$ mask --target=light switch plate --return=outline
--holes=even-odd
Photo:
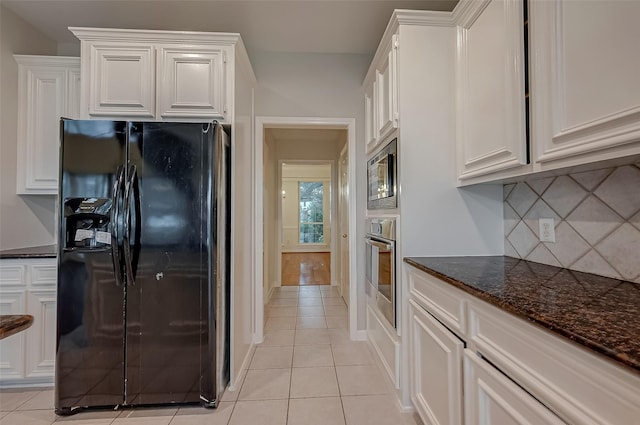
[[[555,243],[555,237],[554,218],[539,218],[539,237],[540,241],[545,242],[550,242]]]

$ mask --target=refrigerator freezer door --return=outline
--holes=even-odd
[[[117,254],[117,227],[122,225],[114,213],[122,201],[113,197],[118,185],[119,172],[126,160],[126,126],[125,122],[61,120],[61,128],[59,237],[57,311],[56,384],[55,408],[58,413],[67,414],[79,406],[110,406],[123,403],[123,377],[124,353],[122,342],[124,337],[123,329],[124,286],[120,285]]]
[[[137,200],[139,210],[130,212],[133,221],[128,228],[137,229],[137,235],[128,235],[131,255],[138,260],[134,268],[135,280],[128,278],[127,291],[126,361],[125,372],[126,380],[125,403],[132,404],[198,402],[200,398],[202,351],[208,344],[208,322],[206,305],[208,298],[208,275],[207,246],[213,242],[207,235],[208,224],[207,203],[211,165],[209,151],[208,132],[203,132],[203,124],[185,123],[146,123],[130,123],[130,165],[137,169],[137,193],[132,194]]]

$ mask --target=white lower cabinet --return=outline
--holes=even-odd
[[[551,425],[560,425],[564,423],[540,402],[471,350],[466,349],[464,353],[464,365],[465,425],[536,425],[540,424]]]
[[[428,425],[456,425],[462,423],[462,357],[465,343],[412,300],[409,300],[410,326],[410,357],[412,372],[410,377],[411,393],[412,400],[422,420]]]
[[[640,425],[640,377],[566,339],[530,323],[418,269],[405,266],[410,295],[408,344],[409,354],[409,391],[414,406],[425,425],[496,425],[529,424]]]
[[[34,317],[33,324],[28,329],[0,340],[0,387],[19,386],[34,384],[53,383],[55,370],[56,330],[56,293],[57,271],[56,258],[42,258],[38,259],[9,259],[0,261],[0,314],[28,314]]]

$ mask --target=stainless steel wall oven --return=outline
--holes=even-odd
[[[375,298],[378,309],[394,328],[396,325],[396,275],[395,252],[395,231],[396,223],[394,218],[372,218],[367,220],[368,232],[365,237],[366,249],[366,277],[367,281],[366,292],[371,298]]]

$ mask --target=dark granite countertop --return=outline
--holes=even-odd
[[[30,315],[0,315],[0,339],[3,339],[7,337],[17,333],[28,328],[32,325],[34,317]]]
[[[484,257],[408,257],[403,261],[502,309],[526,319],[608,357],[640,373],[640,284],[623,281],[503,256]]]
[[[47,245],[45,246],[39,246],[15,249],[8,250],[4,250],[0,251],[0,259],[7,259],[30,258],[55,258],[57,255],[57,249],[55,245]]]

